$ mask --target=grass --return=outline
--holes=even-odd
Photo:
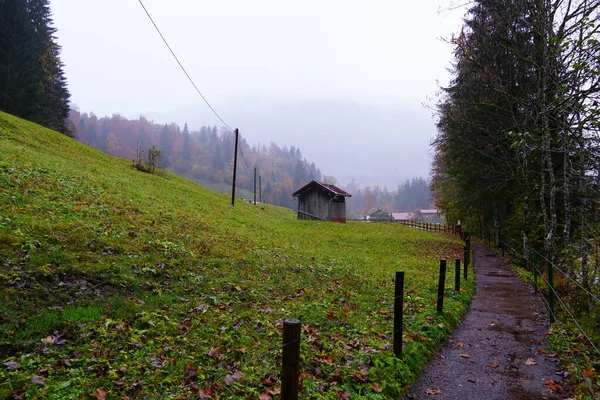
[[[188,180],[170,174],[152,175],[137,171],[125,160],[111,157],[37,125],[0,113],[0,358],[0,397],[23,395],[29,398],[195,398],[278,398],[282,320],[297,317],[302,321],[301,362],[302,398],[336,399],[350,394],[356,398],[380,399],[398,396],[413,381],[427,359],[460,320],[474,291],[470,280],[459,294],[448,288],[444,316],[434,313],[438,260],[461,257],[463,245],[455,238],[390,224],[360,223],[337,224],[297,220],[294,211],[280,207],[239,202],[232,208],[229,196],[212,192]],[[404,358],[397,360],[392,352],[393,281],[395,270],[406,270]],[[450,270],[447,287],[455,279]]]

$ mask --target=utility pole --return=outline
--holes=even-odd
[[[259,175],[259,201],[262,205],[262,190],[261,175]]]
[[[257,183],[257,169],[255,165],[254,170],[254,205],[256,205],[256,201]]]
[[[236,127],[235,132],[235,138],[234,159],[233,173],[232,192],[232,198],[231,203],[233,207],[235,204],[235,195],[236,181],[237,159],[238,139],[239,135],[239,131]]]

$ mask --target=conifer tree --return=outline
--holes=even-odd
[[[60,57],[60,48],[56,42],[54,34],[56,30],[53,26],[48,0],[11,0],[0,2],[0,109],[66,134],[71,135],[68,124],[69,102],[69,94]]]

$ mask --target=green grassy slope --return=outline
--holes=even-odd
[[[436,270],[440,258],[453,259],[462,253],[457,239],[388,224],[300,222],[289,208],[238,203],[232,208],[229,196],[211,192],[192,182],[167,173],[160,177],[136,171],[127,160],[111,157],[37,125],[0,113],[0,361],[0,397],[25,395],[29,398],[143,398],[263,398],[276,397],[281,356],[281,320],[298,316],[302,322],[302,398],[338,398],[345,393],[373,399],[393,397],[401,392],[466,308],[472,285],[459,295],[449,289],[445,317],[435,315]],[[395,270],[406,270],[405,359],[395,360],[391,347],[393,280]]]

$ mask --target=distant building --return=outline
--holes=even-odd
[[[443,222],[443,218],[442,217],[437,209],[420,209],[417,218],[418,221],[437,223],[441,223]]]
[[[379,209],[373,213],[369,215],[369,220],[373,222],[389,222],[393,221],[392,215],[391,213],[387,213]]]
[[[315,181],[312,181],[296,191],[292,196],[298,199],[298,219],[321,220],[346,223],[346,207],[345,198],[352,196],[334,185]]]
[[[392,217],[395,221],[406,220],[413,220],[415,217],[414,213],[403,212],[401,213],[392,213]]]

